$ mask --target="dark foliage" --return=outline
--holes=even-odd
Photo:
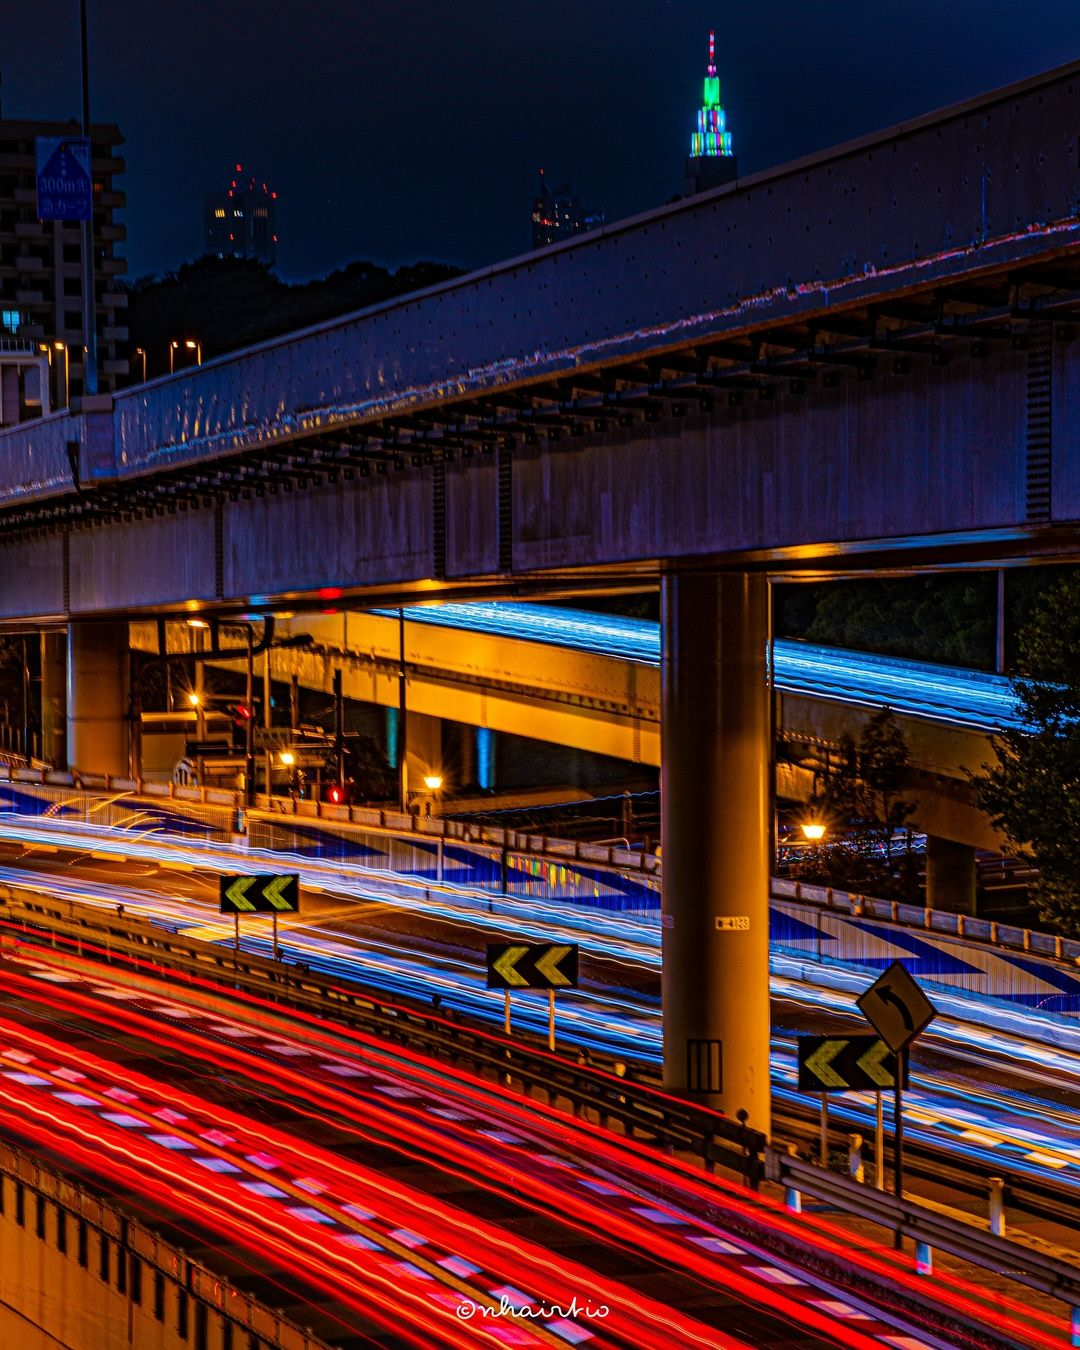
[[[1080,573],[1069,571],[1059,575],[1036,603],[1018,638],[1018,672],[1013,682],[1021,713],[1030,730],[1004,730],[993,740],[998,761],[972,777],[979,804],[1003,833],[1011,851],[1036,865],[1041,875],[1032,894],[1042,919],[1056,930],[1074,937],[1080,928]]]
[[[164,276],[139,279],[129,290],[128,324],[131,348],[140,347],[146,351],[148,378],[168,372],[169,342],[193,337],[202,344],[203,361],[446,281],[460,274],[459,269],[432,262],[419,262],[391,272],[375,263],[358,261],[319,280],[290,286],[257,261],[206,256]]]

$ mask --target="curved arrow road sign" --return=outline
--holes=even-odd
[[[936,1009],[900,961],[896,961],[856,1000],[857,1006],[891,1050],[899,1052],[912,1042],[938,1014]]]

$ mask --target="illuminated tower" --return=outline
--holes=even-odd
[[[254,176],[249,176],[245,185],[242,164],[237,163],[231,185],[226,191],[205,195],[204,200],[204,247],[206,254],[219,257],[253,258],[272,268],[275,264],[278,239],[276,223],[277,192],[270,191],[266,182],[259,183]]]
[[[738,171],[737,158],[733,150],[731,133],[726,129],[725,112],[720,100],[720,85],[715,62],[715,35],[709,32],[709,60],[703,87],[703,106],[698,110],[696,130],[691,134],[691,151],[686,164],[686,195],[692,195],[735,180]]]

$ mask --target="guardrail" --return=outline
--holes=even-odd
[[[125,916],[121,925],[94,912],[80,913],[76,904],[0,886],[0,923],[5,931],[51,947],[51,959],[63,960],[66,947],[74,960],[139,965],[196,979],[213,977],[217,997],[228,997],[228,986],[273,1001],[315,1012],[394,1044],[404,1045],[493,1081],[516,1081],[525,1095],[542,1094],[551,1105],[566,1104],[575,1116],[590,1112],[604,1126],[614,1119],[628,1136],[695,1155],[710,1172],[720,1165],[744,1178],[755,1190],[763,1179],[775,1180],[789,1192],[816,1196],[850,1217],[867,1219],[912,1238],[926,1255],[935,1248],[1066,1302],[1080,1332],[1080,1272],[1075,1267],[907,1200],[901,1201],[861,1183],[841,1177],[766,1144],[764,1135],[715,1111],[689,1103],[628,1076],[471,1027],[416,1004],[387,1002],[358,985],[325,979],[303,968],[166,932]]]
[[[6,885],[0,888],[0,923],[4,931],[49,944],[59,956],[58,942],[67,943],[79,958],[146,965],[192,977],[205,977],[275,1001],[286,1001],[323,1017],[330,1013],[349,1026],[467,1068],[478,1076],[499,1080],[509,1075],[521,1084],[526,1095],[543,1094],[553,1104],[562,1099],[578,1114],[591,1111],[603,1124],[616,1119],[628,1135],[650,1138],[665,1148],[681,1148],[700,1157],[708,1170],[722,1164],[756,1186],[763,1172],[764,1135],[716,1111],[694,1105],[617,1072],[609,1072],[583,1058],[576,1062],[443,1016],[416,1003],[386,1001],[357,985],[322,978],[303,967],[177,935],[128,917],[111,923],[91,910],[83,916],[74,902],[56,900]]]
[[[417,816],[392,810],[331,804],[260,794],[254,806],[254,818],[274,822],[359,829],[436,844],[439,840],[529,855],[557,866],[581,863],[658,883],[663,869],[659,856],[619,847],[559,839],[538,833]],[[1080,964],[1080,941],[1019,926],[778,878],[772,880],[772,898],[787,898],[851,916],[875,918],[938,934]],[[0,783],[7,782],[32,790],[73,788],[90,798],[96,794],[133,798],[131,805],[169,802],[183,808],[215,808],[213,825],[228,833],[246,810],[240,794],[225,790],[82,774],[77,785],[70,774],[40,769],[16,769],[0,763]]]
[[[1073,1311],[1074,1328],[1080,1329],[1080,1268],[1022,1244],[958,1221],[909,1199],[901,1199],[860,1182],[831,1173],[792,1154],[770,1148],[766,1161],[766,1178],[785,1187],[789,1209],[799,1209],[798,1196],[809,1195],[839,1209],[849,1216],[875,1223],[915,1242],[920,1273],[932,1274],[932,1253],[936,1249],[983,1269],[1007,1276],[1024,1286],[1064,1301]]]
[[[941,935],[957,937],[967,942],[978,943],[1080,963],[1080,941],[1004,923],[892,900],[885,900],[785,879],[773,878],[771,884],[772,898],[788,898],[835,912],[856,917],[873,918]]]

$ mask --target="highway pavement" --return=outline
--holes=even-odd
[[[305,876],[303,914],[281,922],[285,956],[328,972],[357,978],[392,995],[441,999],[442,1005],[477,1021],[502,1021],[502,998],[484,988],[482,949],[487,940],[518,938],[581,941],[584,955],[584,988],[558,998],[558,1035],[561,1046],[620,1058],[646,1072],[660,1061],[658,928],[636,919],[440,887],[305,859],[296,861]],[[1066,1209],[1080,1198],[1080,1154],[1076,1125],[1080,1112],[1080,1028],[1056,1045],[1037,1040],[1024,1014],[964,997],[935,995],[942,1015],[916,1048],[907,1114],[909,1142],[973,1174],[1006,1176],[1052,1193]],[[252,866],[228,850],[198,850],[166,841],[81,835],[26,823],[27,843],[7,842],[0,880],[16,883],[38,874],[51,892],[109,908],[121,903],[175,929],[223,943],[232,942],[232,922],[217,915],[217,874],[205,866],[210,852],[220,866]],[[777,957],[773,962],[775,1098],[779,1111],[802,1116],[818,1101],[794,1088],[794,1035],[801,1031],[863,1030],[853,1004],[867,977],[838,969],[814,970],[805,963]],[[873,1137],[874,1101],[870,1094],[849,1094],[832,1101],[833,1124]],[[514,995],[513,1026],[541,1034],[548,1011],[543,995]],[[244,920],[244,946],[270,954],[268,920]],[[1055,1240],[1074,1242],[1074,1232],[1046,1229]],[[58,850],[64,839],[75,852]]]
[[[306,1320],[331,1343],[343,1346],[608,1346],[631,1350],[702,1346],[813,1350],[829,1346],[918,1350],[955,1345],[1052,1345],[1062,1330],[1056,1318],[1003,1311],[1000,1299],[943,1272],[930,1288],[905,1257],[872,1247],[850,1251],[851,1239],[814,1215],[797,1216],[634,1143],[418,1055],[206,982],[166,982],[144,973],[118,972],[25,943],[0,961],[0,1126],[62,1165],[77,1167],[124,1202],[164,1218],[202,1246],[201,1257],[255,1283],[260,1296]],[[994,1308],[994,1333],[975,1330]]]

